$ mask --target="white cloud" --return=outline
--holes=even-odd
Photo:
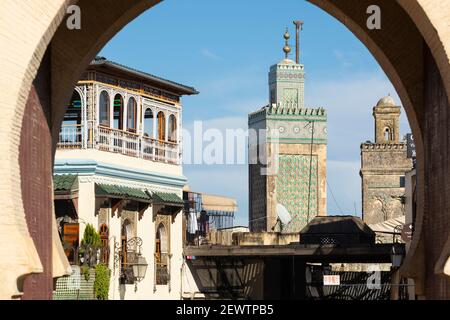
[[[201,92],[216,101],[231,103],[232,102],[242,100],[243,93],[247,99],[250,96],[254,98],[264,98],[267,96],[266,91],[266,81],[264,77],[267,73],[262,73],[250,66],[244,70],[243,69],[233,70],[224,74],[218,74],[207,82],[199,86]]]
[[[377,75],[370,74],[368,75],[354,75],[343,80],[332,79],[313,83],[307,83],[306,92],[306,106],[321,106],[327,110],[328,118],[328,159],[353,160],[359,159],[359,149],[360,143],[369,140],[374,140],[374,120],[372,114],[372,109],[381,97],[391,94],[398,104],[400,104],[400,100],[388,79]],[[401,133],[410,132],[409,125],[404,110],[402,110],[401,123]]]
[[[201,52],[202,55],[212,60],[219,61],[223,61],[223,58],[220,56],[214,53],[208,49],[202,49]]]
[[[333,50],[333,52],[336,59],[340,64],[341,67],[345,69],[352,67],[354,64],[354,60],[359,58],[358,57],[359,53],[352,51],[344,51],[337,49]]]

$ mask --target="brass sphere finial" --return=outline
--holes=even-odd
[[[284,34],[284,38],[286,41],[290,39],[290,35],[288,31],[288,29],[286,26],[286,30]]]
[[[287,55],[291,52],[291,48],[287,45],[286,44],[283,48],[284,53],[286,54],[286,59],[287,57]]]
[[[285,54],[285,57],[287,60],[288,56],[288,55],[291,51],[291,49],[289,45],[288,40],[290,39],[290,35],[288,31],[288,29],[286,26],[286,30],[283,36],[285,40],[285,47],[284,45],[283,50]]]

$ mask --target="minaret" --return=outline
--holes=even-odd
[[[251,231],[284,232],[299,232],[314,217],[318,215],[326,215],[326,162],[327,140],[327,118],[326,111],[322,108],[304,108],[304,66],[289,59],[291,49],[289,45],[290,36],[287,29],[283,36],[285,41],[283,49],[284,59],[270,68],[269,76],[270,100],[268,105],[248,115],[248,127],[253,132],[265,132],[264,137],[258,137],[249,143],[249,152],[258,153],[271,161],[249,161],[249,226]],[[280,222],[277,209],[282,206],[289,212],[291,219],[288,223]]]
[[[285,58],[275,65],[271,66],[269,73],[269,98],[270,104],[275,104],[297,109],[304,108],[304,66],[288,58],[291,51],[289,44],[290,35],[287,28],[285,33],[283,36],[285,40],[285,45],[283,48]]]
[[[381,98],[373,109],[373,114],[375,122],[375,143],[367,142],[361,144],[361,168],[360,173],[362,185],[362,215],[364,222],[370,225],[380,223],[395,218],[401,217],[405,215],[404,199],[405,191],[405,173],[410,171],[413,166],[412,159],[407,157],[407,147],[406,143],[400,140],[400,127],[399,120],[401,109],[390,95]]]
[[[399,138],[400,134],[399,129],[399,121],[401,110],[400,106],[396,105],[392,97],[389,95],[379,100],[377,104],[373,109],[373,114],[375,121],[375,143],[383,144],[384,143],[391,144],[395,144],[399,142]]]

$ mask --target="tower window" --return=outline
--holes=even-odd
[[[400,187],[403,188],[405,187],[405,176],[400,176]]]
[[[385,138],[386,143],[387,142],[391,140],[391,135],[390,130],[391,129],[387,128],[385,130],[385,136],[384,134]]]

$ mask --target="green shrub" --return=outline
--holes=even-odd
[[[85,280],[88,281],[89,281],[90,277],[90,269],[89,265],[85,264],[84,264],[80,267],[80,271],[82,275],[84,275]]]
[[[97,231],[93,226],[92,224],[87,224],[85,229],[84,232],[83,237],[81,241],[81,245],[84,246],[89,246],[93,248],[97,248],[101,246],[101,239],[100,235]]]
[[[109,287],[110,281],[111,271],[106,265],[102,264],[98,264],[95,268],[95,272],[94,291],[95,297],[99,300],[108,300]]]

